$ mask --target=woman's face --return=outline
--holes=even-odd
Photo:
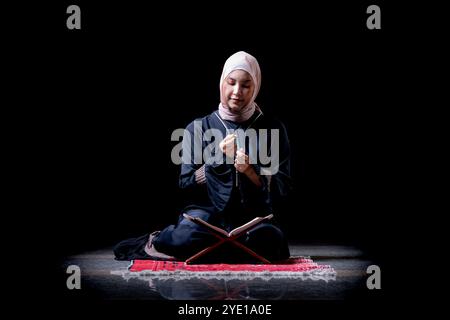
[[[234,70],[226,77],[222,84],[222,94],[221,101],[224,106],[228,106],[231,112],[239,113],[242,109],[250,103],[255,87],[254,83],[249,73],[243,70]]]

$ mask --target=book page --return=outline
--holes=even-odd
[[[273,216],[273,214],[271,214],[265,217],[257,217],[241,226],[236,228],[231,231],[230,230],[229,236],[232,236],[237,235],[247,230],[253,226],[263,221],[264,220],[268,220],[272,218]]]
[[[228,232],[205,221],[200,218],[196,217],[193,217],[186,214],[183,214],[184,217],[189,220],[197,222],[210,229],[212,229],[222,234],[227,237],[229,237],[229,236]]]
[[[186,214],[182,214],[185,218],[196,222],[225,236],[228,237],[234,236],[239,234],[247,230],[253,226],[263,221],[264,220],[268,220],[272,218],[274,214],[271,214],[265,217],[257,217],[250,221],[236,228],[229,232],[229,233],[224,230],[205,221],[200,218],[196,217],[193,217]]]

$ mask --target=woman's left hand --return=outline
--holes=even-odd
[[[234,164],[237,171],[246,175],[256,186],[260,187],[263,185],[261,179],[257,174],[253,167],[249,162],[249,158],[245,153],[243,149],[241,147],[236,153],[235,164]]]
[[[245,153],[243,149],[241,147],[236,153],[235,163],[234,165],[235,167],[240,173],[249,174],[253,169],[249,162],[249,158]]]

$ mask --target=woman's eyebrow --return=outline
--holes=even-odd
[[[251,79],[244,79],[246,80],[241,80],[241,82],[249,82],[253,80]],[[232,77],[228,77],[229,80],[238,81],[236,79]]]

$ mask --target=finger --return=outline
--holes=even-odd
[[[244,159],[246,158],[241,155],[237,155],[235,161],[236,164],[245,164],[246,160]]]
[[[234,144],[234,140],[229,140],[225,142],[227,145],[232,146],[234,147],[235,143]]]
[[[230,134],[226,136],[223,141],[230,141],[235,139],[236,138],[236,134]]]
[[[246,155],[243,149],[242,148],[240,149],[235,153],[240,156],[245,157]]]

